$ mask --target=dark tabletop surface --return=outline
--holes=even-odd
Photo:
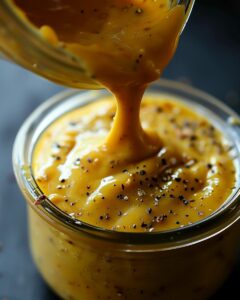
[[[40,104],[50,96],[63,89],[20,68],[7,62],[0,61],[0,101],[1,105],[0,114],[0,249],[0,300],[53,300],[57,298],[44,283],[37,271],[31,259],[28,246],[25,203],[19,191],[13,176],[11,161],[11,154],[13,142],[16,134],[24,119]],[[164,77],[186,82],[204,90],[219,98],[240,113],[240,8],[238,0],[227,1],[213,0],[204,1],[198,0],[187,27],[182,36],[180,44],[175,57],[165,72]],[[224,298],[231,299],[230,293],[239,292],[240,262],[238,262],[229,278],[221,289],[211,300]],[[227,7],[224,3],[228,3]]]

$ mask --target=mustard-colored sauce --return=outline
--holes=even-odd
[[[21,8],[27,18],[40,29],[42,36],[55,46],[64,48],[74,54],[84,63],[85,67],[93,78],[112,91],[117,100],[118,106],[116,117],[111,131],[104,145],[108,152],[118,151],[124,153],[126,161],[133,161],[143,159],[157,152],[160,148],[160,142],[150,135],[143,131],[139,119],[139,112],[141,99],[147,84],[159,77],[174,53],[185,18],[183,5],[176,5],[171,8],[168,0],[149,0],[145,1],[139,0],[112,0],[104,1],[104,5],[97,0],[85,1],[66,0],[56,1],[51,0],[41,1],[28,2],[20,0],[13,1]]]
[[[40,188],[58,207],[72,216],[93,225],[120,231],[147,231],[171,229],[193,223],[207,216],[220,207],[230,194],[235,181],[234,167],[223,138],[217,130],[197,113],[176,102],[147,100],[142,107],[140,121],[140,107],[142,96],[148,83],[158,78],[174,53],[185,18],[184,5],[171,5],[169,0],[124,0],[100,1],[50,0],[29,2],[21,0],[15,0],[23,15],[40,29],[41,36],[54,46],[64,48],[81,60],[92,77],[113,92],[117,102],[117,108],[108,100],[82,108],[59,119],[44,132],[37,144],[33,159],[33,170]]]
[[[149,132],[153,131],[162,144],[161,148],[156,154],[139,161],[125,161],[125,154],[129,149],[124,152],[115,149],[111,153],[103,146],[113,122],[116,108],[112,99],[104,99],[64,115],[50,126],[43,134],[37,144],[33,159],[33,170],[38,184],[42,190],[59,208],[73,217],[93,225],[110,229],[122,231],[159,231],[171,229],[188,225],[204,218],[216,211],[230,195],[235,182],[235,172],[232,159],[229,153],[230,148],[228,143],[217,129],[202,116],[177,100],[161,98],[148,98],[141,105],[141,121],[145,131]]]
[[[63,48],[76,55],[76,60],[81,60],[92,77],[108,88],[115,90],[121,85],[125,86],[143,85],[157,79],[171,58],[175,50],[179,35],[185,18],[183,5],[173,6],[174,1],[162,0],[107,0],[103,1],[95,0],[62,0],[58,1],[50,0],[37,0],[33,1],[17,0],[10,0],[20,8],[24,16],[40,29],[42,36],[55,46]],[[172,1],[173,8],[169,9]]]
[[[235,169],[230,152],[231,147],[220,131],[198,111],[177,99],[160,96],[146,96],[141,105],[141,100],[148,83],[158,78],[174,53],[185,19],[185,7],[176,1],[160,0],[36,0],[32,1],[18,0],[8,0],[19,6],[21,18],[39,30],[38,34],[54,47],[61,48],[75,56],[76,62],[84,66],[90,77],[110,90],[117,99],[105,98],[65,114],[53,122],[42,134],[37,142],[32,160],[32,168],[37,184],[45,195],[58,207],[72,217],[93,225],[117,231],[134,232],[162,231],[182,227],[196,222],[214,213],[229,197],[235,184]],[[227,231],[221,236],[210,236],[213,232],[204,234],[204,241],[194,245],[195,239],[188,239],[181,250],[176,247],[170,249],[164,244],[147,244],[142,240],[135,246],[129,241],[118,241],[114,242],[69,229],[53,219],[49,224],[36,208],[29,210],[31,245],[35,261],[47,282],[64,299],[104,300],[109,299],[143,300],[196,299],[201,300],[209,297],[227,274],[234,254],[237,228]],[[39,204],[44,197],[34,203]]]

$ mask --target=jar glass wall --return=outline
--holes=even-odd
[[[92,226],[75,219],[61,211],[47,199],[40,202],[35,202],[43,196],[33,177],[31,165],[33,151],[37,141],[41,134],[52,122],[65,113],[85,105],[93,101],[98,101],[109,93],[105,91],[88,91],[84,92],[68,91],[54,97],[39,107],[26,121],[20,130],[15,142],[13,157],[14,167],[18,183],[28,203],[30,238],[31,246],[34,259],[41,273],[50,286],[64,299],[82,299],[86,300],[105,299],[175,299],[205,299],[215,292],[229,273],[236,257],[239,241],[240,217],[239,162],[240,138],[239,117],[223,104],[212,97],[204,93],[178,83],[162,80],[151,87],[147,93],[158,97],[167,96],[184,102],[198,112],[205,115],[231,142],[233,146],[232,153],[236,168],[238,182],[230,197],[219,210],[209,217],[197,223],[178,229],[162,232],[137,233],[115,232]]]

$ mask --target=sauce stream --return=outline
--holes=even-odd
[[[56,46],[64,47],[83,61],[92,76],[115,95],[118,105],[113,127],[103,146],[106,151],[112,152],[117,150],[125,154],[124,161],[137,161],[152,155],[159,151],[161,143],[157,138],[143,131],[139,118],[139,112],[142,96],[148,83],[158,78],[174,53],[179,36],[184,20],[184,6],[179,5],[170,9],[170,2],[165,0],[144,0],[110,0],[102,2],[97,0],[84,1],[66,0],[57,0],[33,1],[15,0],[16,5],[20,7],[30,21],[39,28],[43,37]]]
[[[154,102],[152,98],[141,104],[144,92],[149,83],[159,78],[174,54],[185,19],[185,7],[181,5],[170,6],[170,0],[113,0],[104,1],[90,0],[37,0],[33,1],[15,0],[14,2],[24,13],[24,17],[37,27],[42,37],[55,47],[60,47],[75,55],[76,63],[80,61],[92,78],[112,92],[116,100],[116,107],[108,98],[80,109],[59,119],[44,132],[37,144],[33,160],[33,167],[37,182],[45,194],[59,207],[65,212],[90,224],[115,230],[128,231],[143,231],[166,230],[191,224],[213,213],[229,196],[235,181],[232,159],[228,152],[228,144],[220,133],[210,123],[197,113],[170,99],[162,99]]]

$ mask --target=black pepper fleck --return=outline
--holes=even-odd
[[[147,173],[146,172],[145,170],[141,170],[140,173],[141,176],[143,176]]]
[[[151,214],[152,212],[152,208],[148,208],[147,211],[148,214]]]

